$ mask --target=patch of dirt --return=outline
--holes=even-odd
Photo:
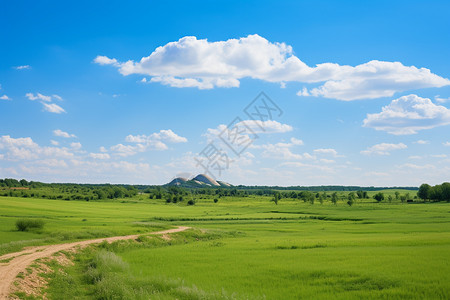
[[[0,261],[5,262],[0,265],[0,299],[7,299],[13,290],[22,292],[26,292],[27,287],[35,286],[35,291],[40,291],[42,286],[46,284],[40,279],[34,277],[34,273],[38,274],[43,272],[35,272],[31,268],[31,274],[28,274],[27,269],[33,262],[39,259],[51,259],[57,252],[64,251],[73,251],[77,247],[83,248],[91,244],[97,244],[105,241],[109,243],[120,240],[137,239],[140,235],[130,235],[126,236],[121,236],[89,240],[63,244],[50,245],[34,247],[29,247],[25,250],[19,252],[6,254],[0,257]],[[180,226],[173,229],[149,233],[149,235],[159,235],[166,236],[170,239],[167,234],[184,231],[191,227]],[[59,260],[63,263],[67,263],[68,258],[56,258],[56,256],[53,258]],[[18,290],[13,283],[17,281],[18,285]],[[22,272],[23,278],[16,278]],[[41,266],[41,261],[36,264]],[[41,268],[46,271],[45,266]],[[23,282],[23,290],[21,285]],[[44,264],[47,268],[49,267]]]

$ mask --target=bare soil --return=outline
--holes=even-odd
[[[26,277],[27,273],[26,269],[37,259],[48,258],[52,257],[57,252],[65,250],[70,250],[76,247],[85,247],[91,244],[101,243],[105,241],[109,243],[121,240],[136,239],[141,235],[135,235],[121,236],[88,240],[70,243],[31,247],[28,248],[19,252],[10,253],[0,256],[0,261],[10,260],[5,263],[0,263],[0,299],[8,299],[8,295],[13,291],[12,286],[18,274],[21,273]],[[153,235],[161,235],[166,239],[170,239],[167,234],[184,231],[191,227],[180,226],[176,228],[162,231],[147,233]]]

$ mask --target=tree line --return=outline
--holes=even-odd
[[[437,201],[435,202],[444,201],[450,202],[450,183],[448,182],[444,182],[444,183],[432,186],[428,184],[425,183],[420,186],[417,194],[419,198],[423,199],[425,201]]]

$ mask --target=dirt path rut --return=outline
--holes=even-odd
[[[11,253],[0,256],[0,261],[10,259],[10,261],[5,263],[0,263],[0,299],[7,299],[10,292],[10,288],[19,272],[25,272],[26,268],[34,261],[37,259],[48,257],[57,252],[70,249],[77,246],[81,246],[81,247],[106,241],[110,243],[116,241],[121,240],[134,239],[138,238],[141,234],[139,235],[133,235],[104,238],[95,239],[63,244],[50,245],[33,247],[19,252]],[[179,232],[189,229],[189,227],[180,226],[176,228],[157,232],[147,233],[150,235],[164,235],[172,233]]]

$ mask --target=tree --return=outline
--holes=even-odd
[[[355,198],[355,194],[354,192],[350,192],[347,197],[348,199],[347,204],[350,206],[352,206],[354,203],[356,196]]]
[[[275,192],[273,198],[270,200],[273,201],[277,206],[278,204],[278,202],[281,198],[281,194],[279,192]]]
[[[363,199],[364,197],[364,191],[360,190],[358,190],[357,193],[357,195],[359,199]]]
[[[384,200],[384,194],[381,192],[379,192],[377,193],[372,197],[378,202],[380,202]]]
[[[429,199],[430,199],[430,194],[431,186],[428,184],[423,183],[419,188],[418,193],[417,191],[417,196],[425,201]]]
[[[338,197],[337,192],[334,192],[332,195],[331,199],[332,203],[336,205],[337,203]]]
[[[400,194],[397,190],[395,193],[395,199],[398,200],[400,199]]]

